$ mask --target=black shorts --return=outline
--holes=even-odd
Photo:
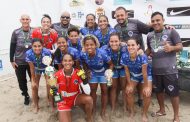
[[[179,96],[179,91],[178,78],[178,74],[170,74],[166,75],[153,75],[153,80],[156,82],[154,83],[155,85],[154,91],[157,93],[160,93],[165,91],[166,93],[167,94],[172,97]]]

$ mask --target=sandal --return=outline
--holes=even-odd
[[[158,111],[159,112],[155,112],[151,113],[151,116],[154,117],[165,116],[166,114],[167,113],[162,113]]]

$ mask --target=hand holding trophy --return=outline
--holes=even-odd
[[[108,82],[107,81],[107,85],[109,88],[112,84],[112,80],[113,72],[111,69],[107,69],[105,72],[105,74],[104,74]]]
[[[62,99],[61,94],[58,93],[58,90],[56,86],[57,82],[57,80],[54,76],[55,71],[54,68],[55,67],[50,66],[50,65],[52,61],[51,57],[47,56],[44,56],[42,60],[43,64],[47,65],[46,69],[45,70],[45,74],[49,76],[48,83],[50,86],[50,94],[52,94],[55,102],[59,102],[63,100]]]

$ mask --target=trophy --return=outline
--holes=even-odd
[[[107,81],[107,85],[109,88],[112,84],[112,80],[113,72],[111,69],[107,69],[105,72],[105,74],[104,74],[108,82]]]
[[[51,57],[47,56],[44,56],[42,60],[42,63],[48,66],[45,68],[45,74],[49,76],[48,83],[50,86],[50,92],[53,96],[54,100],[56,103],[62,101],[62,97],[61,94],[58,93],[58,90],[56,86],[57,82],[57,80],[54,76],[55,71],[54,67],[50,66],[50,65],[52,61]]]

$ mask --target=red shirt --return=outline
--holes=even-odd
[[[50,32],[50,33],[45,35],[43,34],[42,33],[41,29],[39,28],[37,28],[33,30],[32,34],[32,38],[38,38],[42,40],[43,44],[44,47],[48,49],[52,49],[52,45],[55,44],[58,36],[57,32]]]
[[[72,76],[65,76],[64,71],[63,73],[63,69],[59,70],[59,71],[55,73],[55,77],[57,78],[57,84],[59,85],[59,89],[58,92],[61,93],[61,91],[66,91],[68,93],[77,92],[79,93],[80,91],[79,86],[81,82],[82,84],[82,82],[81,78],[77,75],[78,70],[77,69],[73,69],[73,71],[71,75]]]

